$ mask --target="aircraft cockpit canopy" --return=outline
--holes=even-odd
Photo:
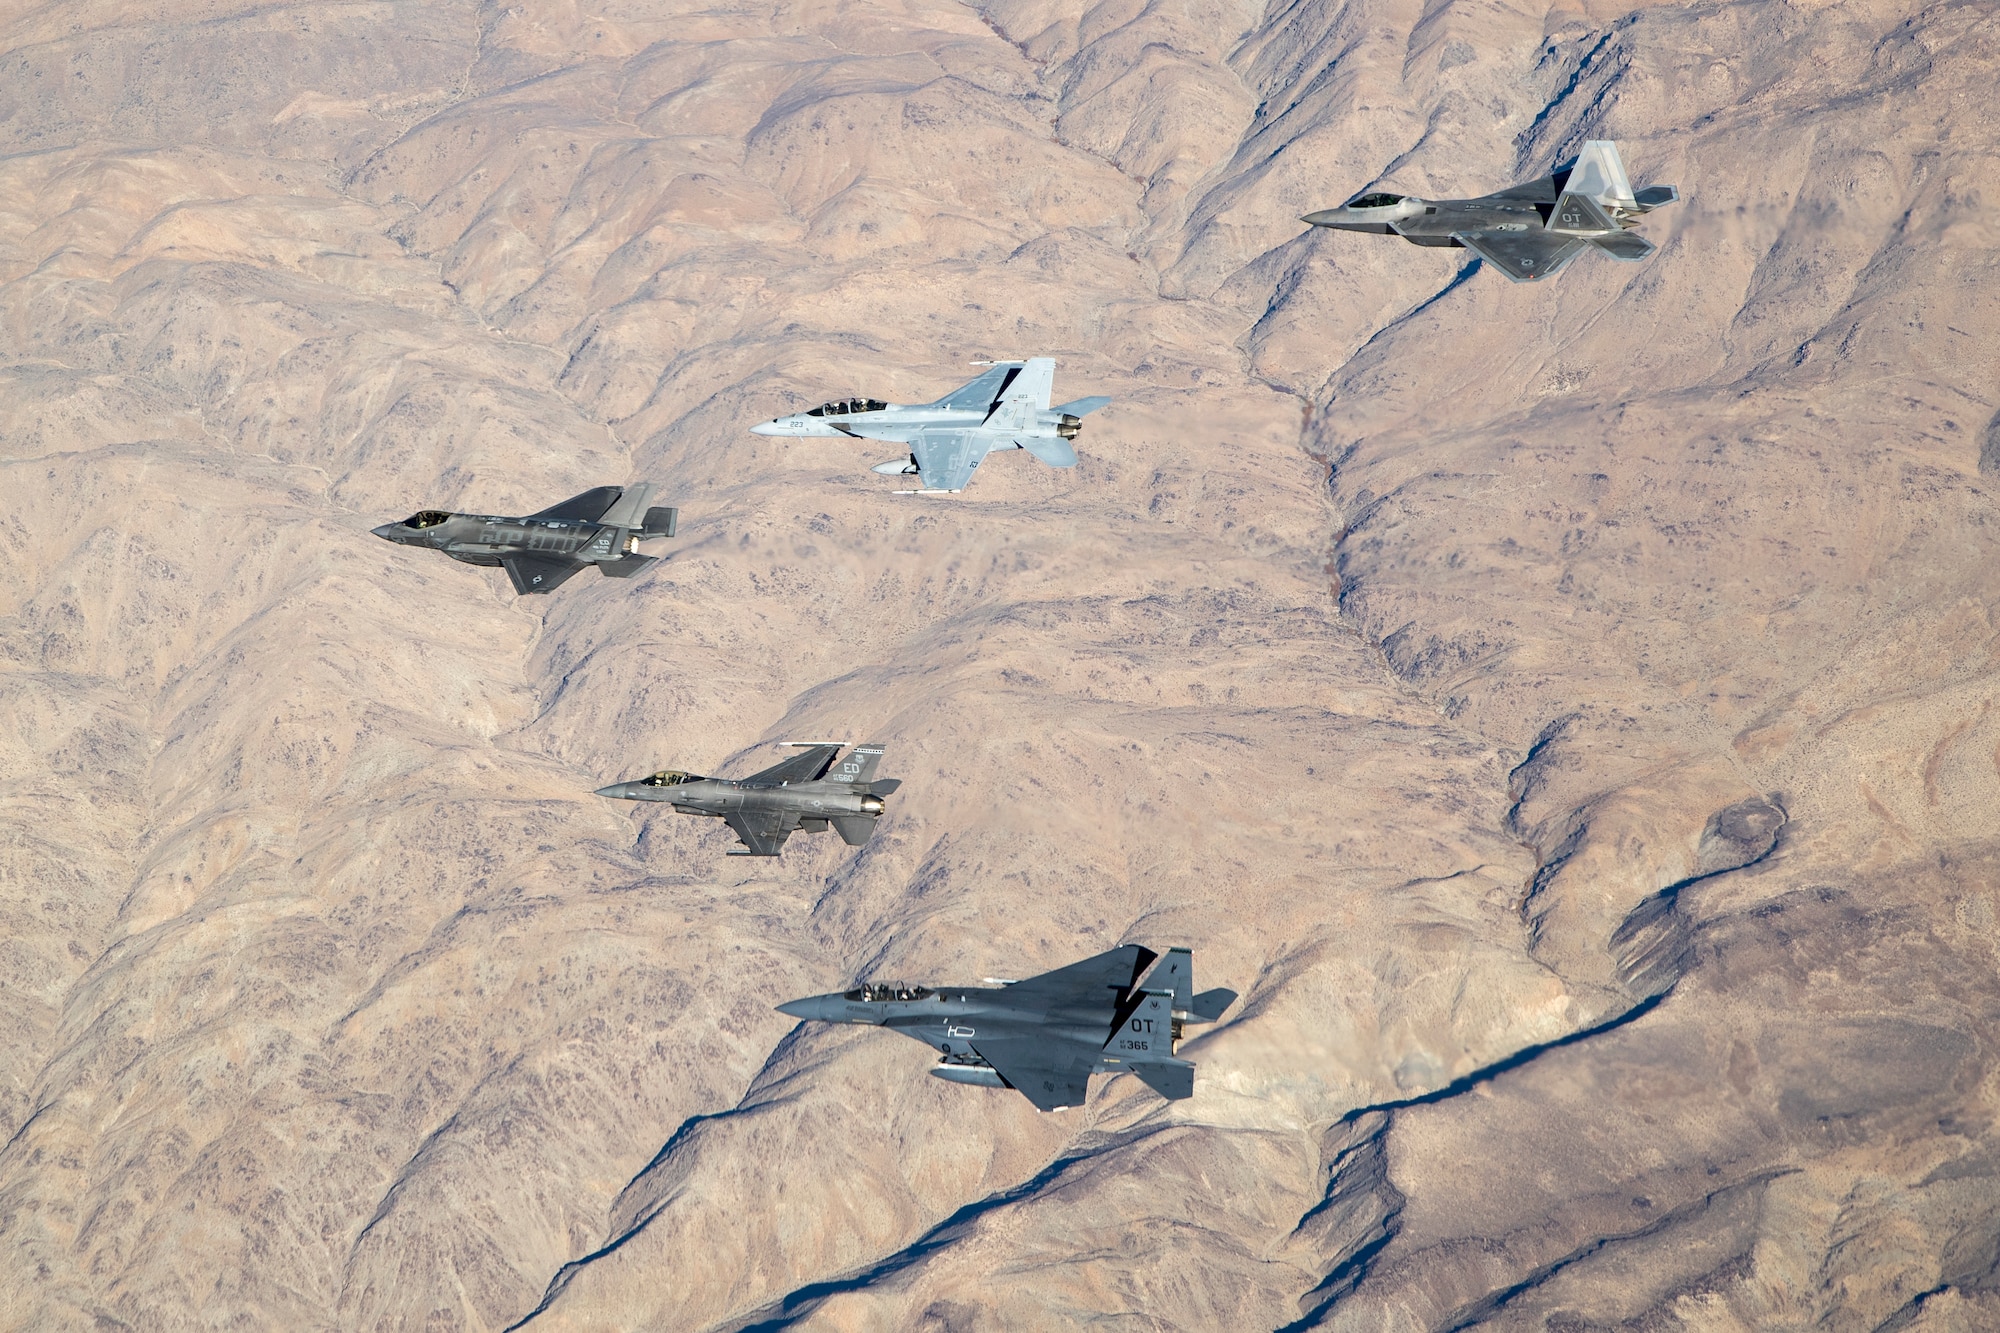
[[[686,772],[669,770],[656,773],[641,780],[640,785],[651,787],[666,787],[698,780],[698,776]]]
[[[1378,192],[1365,194],[1350,200],[1346,206],[1351,209],[1367,209],[1389,207],[1402,202],[1403,196]]]
[[[858,988],[845,992],[843,998],[854,1001],[873,1002],[896,1000],[920,1000],[932,996],[935,992],[929,988],[903,983],[865,983]]]
[[[809,411],[805,415],[813,417],[840,416],[885,410],[889,405],[879,400],[867,399],[854,399],[829,402]]]
[[[426,510],[418,512],[404,521],[404,526],[416,529],[423,529],[439,525],[447,521],[452,515],[445,511]]]

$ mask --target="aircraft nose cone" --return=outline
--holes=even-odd
[[[622,799],[633,799],[632,783],[616,783],[595,790],[594,794],[604,797]]]
[[[773,436],[780,433],[779,421],[771,421],[751,427],[751,433],[763,436]]]
[[[1300,220],[1304,221],[1311,225],[1320,226],[1339,219],[1344,214],[1344,209],[1326,209],[1303,215]]]
[[[777,1011],[798,1019],[824,1021],[827,997],[815,996],[793,1000],[775,1006]]]
[[[402,525],[395,523],[386,523],[371,529],[372,534],[385,540],[397,541],[397,531]]]

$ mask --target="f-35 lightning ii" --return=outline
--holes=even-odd
[[[840,400],[752,427],[753,434],[792,438],[852,436],[907,445],[908,457],[879,464],[872,470],[890,476],[918,475],[922,489],[898,494],[937,494],[963,491],[978,464],[991,452],[1020,447],[1052,467],[1068,468],[1077,462],[1072,440],[1080,433],[1083,417],[1111,402],[1108,397],[1089,397],[1050,407],[1055,363],[1051,358],[993,362],[985,373],[932,403],[906,406],[873,399]]]
[[[518,594],[549,593],[579,571],[593,564],[606,576],[626,579],[660,558],[638,553],[639,541],[675,536],[678,510],[671,507],[646,507],[654,486],[646,482],[630,488],[600,486],[528,517],[486,516],[425,509],[400,522],[374,527],[373,534],[396,544],[436,549],[464,563],[505,568]]]
[[[746,848],[729,855],[777,856],[793,831],[824,832],[830,824],[850,847],[867,843],[884,811],[884,798],[900,787],[900,780],[874,778],[885,747],[875,742],[856,746],[838,766],[833,765],[842,743],[787,743],[801,745],[804,752],[740,781],[669,770],[596,790],[598,796],[670,803],[677,812],[725,819]]]
[[[1544,178],[1475,199],[1434,201],[1384,192],[1368,192],[1339,207],[1305,215],[1302,220],[1318,227],[1399,235],[1419,246],[1466,246],[1514,282],[1537,281],[1554,275],[1585,249],[1593,247],[1620,261],[1640,262],[1654,253],[1655,245],[1631,229],[1639,216],[1680,199],[1674,185],[1656,185],[1633,191],[1613,141],[1587,141],[1577,160]]]
[[[1042,1112],[1083,1105],[1092,1072],[1131,1072],[1169,1100],[1192,1097],[1194,1065],[1173,1053],[1185,1024],[1214,1022],[1237,997],[1225,987],[1194,994],[1190,951],[1170,948],[1164,959],[1146,947],[1130,944],[1037,977],[978,988],[937,988],[900,984],[865,984],[846,992],[799,999],[777,1006],[779,1011],[802,1020],[884,1026],[935,1047],[942,1058],[929,1072],[946,1081],[1019,1090]]]

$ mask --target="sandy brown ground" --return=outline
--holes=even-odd
[[[1996,17],[1990,5],[1047,2],[516,3],[31,0],[0,10],[0,1318],[5,1329],[913,1329],[1988,1329],[2000,1327],[1996,613]],[[1126,1078],[1065,1113],[925,1078],[926,1052],[881,1032],[793,1027],[771,1004],[864,978],[1023,976],[1126,940],[1193,946],[1200,980],[1244,995],[1194,1042],[1198,1096],[1170,1106]],[[1620,140],[1635,179],[1679,184],[1643,268],[1587,256],[1551,285],[1512,286],[1455,252],[1303,229],[1295,216],[1375,185],[1452,197],[1528,178],[1594,136]],[[1111,393],[1068,472],[1001,455],[956,499],[894,497],[881,446],[750,437],[749,423],[849,392],[922,401],[969,376],[974,356],[1055,355],[1059,397]],[[882,739],[903,789],[866,850],[800,835],[777,862],[728,859],[726,829],[595,799],[592,787],[668,765],[741,775],[790,737]],[[628,585],[586,574],[548,599],[367,533],[421,506],[521,513],[592,485],[641,479],[684,510],[671,561]]]

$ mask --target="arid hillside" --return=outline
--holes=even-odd
[[[0,10],[0,1330],[688,1330],[1972,1330],[2000,1328],[2000,356],[1999,14],[1987,4],[1058,0],[792,0],[703,8],[672,0],[28,1]],[[1193,948],[1198,983],[1242,992],[1220,1025],[1191,1031],[1197,1096],[1171,1104],[1122,1075],[1065,1112],[926,1077],[930,1054],[888,1033],[792,1023],[773,1004],[865,980],[1025,977],[1126,941]],[[1461,251],[1305,228],[1297,217],[1373,187],[1454,198],[1533,178],[1599,137],[1684,197],[1643,224],[1661,251],[1643,266],[1587,255],[1551,283],[1513,285]],[[750,424],[839,396],[929,401],[992,357],[1055,356],[1058,399],[1106,393],[1068,471],[996,454],[959,497],[896,496],[888,445],[751,436]],[[661,767],[741,776],[776,760],[779,740],[881,740],[901,788],[867,848],[801,833],[778,860],[735,859],[726,827],[591,794]],[[592,486],[643,480],[683,512],[667,561],[628,583],[586,572],[548,598],[368,531],[423,507],[523,514]]]

